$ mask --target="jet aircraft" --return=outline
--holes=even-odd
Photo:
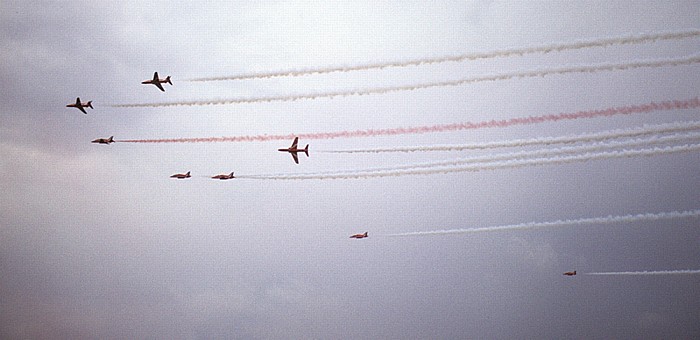
[[[570,276],[572,276],[576,275],[577,272],[575,271],[571,271],[573,272],[566,272],[562,275]]]
[[[211,177],[212,179],[227,180],[235,178],[234,173],[234,172],[229,173],[231,174],[222,174]]]
[[[106,138],[101,138],[93,140],[92,143],[107,144],[114,143],[113,136],[109,136],[111,137],[104,139]]]
[[[365,234],[355,234],[349,237],[352,238],[360,239],[368,237],[368,232],[363,233]]]
[[[85,104],[82,103],[79,97],[75,99],[77,100],[76,101],[75,104],[69,104],[65,106],[68,107],[72,107],[77,108],[82,112],[85,114],[87,114],[86,110],[83,108],[88,107],[94,109],[91,103],[93,101],[89,101]]]
[[[152,80],[148,80],[142,81],[141,85],[142,84],[152,84],[159,88],[161,91],[165,92],[165,90],[162,85],[162,83],[167,83],[171,85],[172,87],[172,83],[170,79],[170,76],[168,76],[164,79],[160,79],[158,75],[158,72],[155,72]]]
[[[298,146],[298,137],[295,137],[295,138],[290,148],[286,148],[278,149],[278,151],[283,152],[289,152],[292,156],[295,162],[295,163],[299,164],[297,152],[304,152],[308,158],[309,154],[308,153],[308,147],[309,147],[308,143],[304,149],[299,149]]]
[[[189,178],[191,177],[190,172],[189,170],[186,174],[175,174],[171,176],[170,177],[170,178],[183,179]]]

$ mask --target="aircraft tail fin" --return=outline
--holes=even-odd
[[[572,273],[575,275],[578,273],[575,271]]]
[[[368,232],[365,232],[364,235],[364,237],[368,237]]]
[[[172,85],[171,78],[171,76],[167,76],[166,78],[166,82],[171,85]]]
[[[304,152],[308,158],[309,155],[308,150],[309,144],[307,144],[304,150]]]
[[[92,103],[92,101],[88,101],[87,105],[86,106],[92,109],[94,109],[91,103]]]
[[[234,172],[231,172],[229,176],[232,178],[234,178]]]
[[[186,174],[187,177],[191,177],[190,172],[189,170]]]
[[[110,136],[108,140],[109,143],[114,142],[113,137],[114,136]]]

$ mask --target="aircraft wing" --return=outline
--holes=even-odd
[[[161,91],[165,92],[165,91],[162,85],[158,80],[159,79],[155,79],[153,84],[157,86]]]
[[[298,144],[298,137],[295,137],[295,138],[290,148],[292,149],[296,149]]]
[[[87,113],[83,106],[77,106],[77,108],[85,114],[87,114]]]
[[[296,164],[299,164],[298,157],[297,153],[295,152],[291,152],[291,154]]]

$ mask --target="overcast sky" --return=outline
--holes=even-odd
[[[210,180],[210,176],[233,171],[241,175],[335,172],[430,162],[535,149],[379,154],[333,154],[319,151],[469,143],[560,136],[697,120],[698,108],[428,134],[299,141],[310,146],[310,156],[300,155],[300,165],[276,149],[290,146],[291,140],[239,143],[91,144],[94,138],[146,139],[306,133],[389,128],[484,121],[592,110],[698,97],[700,64],[547,76],[339,98],[227,105],[127,108],[113,105],[275,96],[409,85],[558,67],[685,57],[700,52],[700,37],[449,63],[292,77],[192,83],[191,78],[415,59],[522,48],[610,37],[700,29],[699,1],[464,2],[301,1],[297,2],[223,1],[3,1],[0,5],[0,330],[0,338],[161,338],[166,339],[253,338],[396,338],[700,338],[700,275],[591,276],[584,273],[700,269],[700,220],[691,218],[465,234],[387,238],[396,233],[484,227],[593,217],[692,210],[700,208],[700,158],[696,152],[466,172],[348,180]],[[173,79],[164,93],[151,85],[140,85],[156,71]],[[87,115],[66,106],[77,98],[94,103]],[[175,181],[169,175],[189,171],[193,178]],[[358,241],[347,236],[367,231],[370,237]],[[561,275],[577,269],[577,277]]]

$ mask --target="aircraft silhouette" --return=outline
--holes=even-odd
[[[92,143],[107,144],[114,143],[113,136],[110,136],[110,137],[106,139],[104,138],[99,138],[92,141]]]
[[[308,146],[308,143],[304,149],[299,149],[298,146],[298,137],[295,137],[295,138],[290,148],[286,148],[278,149],[278,151],[283,152],[289,152],[292,156],[296,164],[299,164],[298,157],[297,153],[301,152],[305,153],[307,157],[309,156],[308,151],[309,144]]]
[[[152,84],[159,88],[161,91],[165,92],[165,90],[162,85],[162,83],[167,83],[171,85],[172,87],[172,83],[170,79],[170,76],[168,76],[164,79],[159,79],[158,72],[155,72],[153,78],[154,79],[142,81],[141,85],[142,84]]]
[[[81,103],[79,96],[77,99],[76,97],[76,102],[73,104],[69,104],[65,106],[68,107],[72,107],[77,108],[85,114],[87,114],[86,110],[83,108],[88,107],[94,109],[92,106],[92,101],[89,101],[85,104]]]

